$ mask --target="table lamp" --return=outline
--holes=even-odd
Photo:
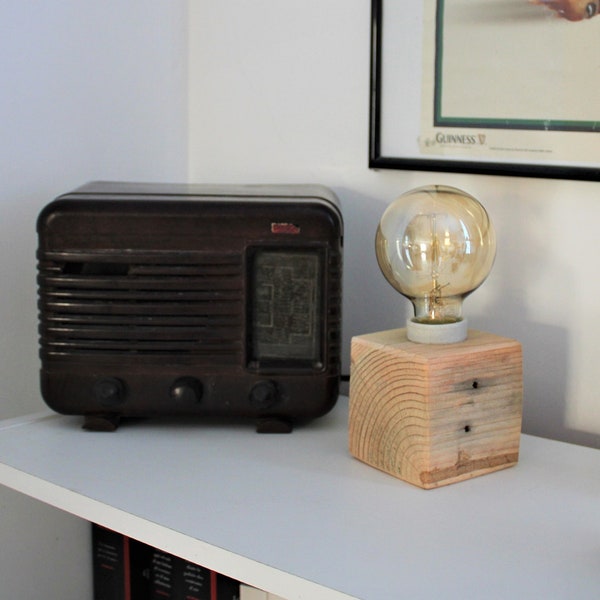
[[[493,265],[496,249],[495,233],[487,212],[479,201],[462,190],[444,185],[430,185],[407,192],[394,201],[383,214],[376,233],[376,254],[379,265],[387,281],[413,304],[414,316],[408,319],[405,327],[353,337],[351,345],[349,444],[351,454],[370,465],[422,488],[433,488],[509,467],[517,463],[522,415],[522,349],[518,341],[488,333],[469,329],[467,320],[463,315],[463,300],[484,282]]]

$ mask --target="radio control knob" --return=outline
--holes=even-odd
[[[171,399],[179,403],[183,403],[190,404],[199,402],[201,400],[203,393],[203,388],[202,384],[198,379],[191,377],[183,377],[176,380],[171,387],[170,394]]]
[[[96,381],[93,388],[93,392],[96,400],[105,405],[114,406],[124,402],[125,396],[125,387],[122,381],[115,377],[105,377]]]
[[[249,400],[253,407],[260,410],[265,410],[270,408],[279,401],[280,397],[279,391],[275,382],[270,380],[265,380],[255,384],[250,391]]]

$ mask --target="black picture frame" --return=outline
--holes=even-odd
[[[371,0],[370,72],[369,129],[369,155],[368,166],[372,169],[388,169],[422,171],[437,171],[502,176],[512,176],[555,179],[588,180],[593,181],[600,180],[600,161],[597,167],[580,166],[576,164],[514,163],[516,162],[464,160],[422,156],[396,156],[383,154],[381,142],[383,122],[382,103],[382,90],[384,85],[382,68],[385,58],[383,54],[384,14],[386,3],[400,0]]]

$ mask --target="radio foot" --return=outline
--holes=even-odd
[[[83,429],[93,431],[113,432],[117,429],[120,423],[120,416],[115,414],[89,414],[84,416]]]
[[[256,433],[291,433],[293,430],[293,425],[291,421],[282,418],[274,417],[259,418],[256,423]]]

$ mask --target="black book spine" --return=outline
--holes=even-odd
[[[129,560],[131,600],[148,600],[150,592],[151,560],[154,549],[148,545],[133,539],[129,539]]]
[[[234,579],[218,573],[213,572],[213,586],[214,592],[210,600],[240,600],[240,582]]]
[[[128,557],[128,539],[118,533],[92,523],[93,596],[95,600],[131,600],[129,578]]]
[[[211,579],[209,570],[200,566],[160,550],[154,548],[151,564],[151,600],[211,600]]]

